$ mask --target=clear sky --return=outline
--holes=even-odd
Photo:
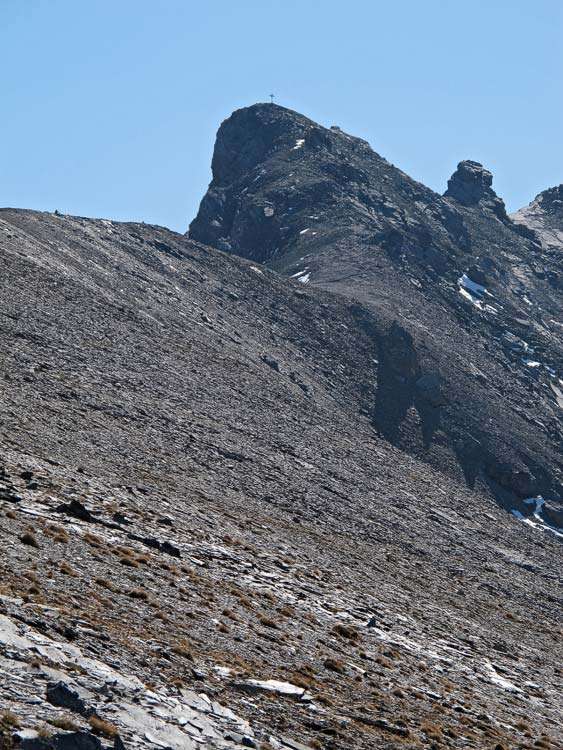
[[[327,125],[335,124],[368,140],[377,152],[440,193],[459,159],[476,158],[494,172],[494,186],[511,211],[529,202],[541,189],[563,182],[563,0],[51,0],[0,0],[0,206],[14,206],[161,224],[184,232],[210,179],[210,162],[216,128],[234,109],[276,96],[276,101]]]

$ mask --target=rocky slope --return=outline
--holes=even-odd
[[[161,228],[5,209],[0,212],[1,296],[1,423],[0,745],[38,750],[50,748],[327,748],[554,748],[561,744],[559,540],[548,530],[539,504],[520,502],[525,523],[491,502],[485,487],[468,488],[465,482],[396,446],[373,427],[385,377],[413,366],[411,339],[399,328],[387,332],[392,358],[387,366],[377,309],[315,286],[289,281],[254,262],[227,255]]]
[[[213,180],[188,233],[192,238],[259,262],[310,287],[323,288],[358,301],[369,320],[365,326],[378,346],[375,402],[370,417],[378,434],[457,480],[494,496],[503,506],[524,512],[523,500],[541,494],[552,505],[550,521],[561,522],[563,327],[560,254],[546,251],[534,229],[508,217],[503,203],[492,188],[492,174],[475,161],[460,162],[443,197],[413,180],[376,153],[365,142],[334,127],[326,129],[296,113],[274,105],[257,105],[235,112],[219,129],[213,159]]]
[[[515,222],[526,227],[537,234],[547,256],[552,257],[555,263],[559,254],[563,248],[563,184],[544,191],[537,196],[528,206],[521,209],[512,216]]]

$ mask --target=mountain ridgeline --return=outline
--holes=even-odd
[[[417,182],[373,151],[367,143],[334,127],[326,128],[280,106],[260,104],[234,112],[218,130],[212,165],[213,179],[188,232],[191,238],[260,263],[303,284],[330,290],[357,302],[355,313],[371,337],[375,358],[371,415],[374,429],[396,445],[472,486],[478,485],[507,507],[529,514],[525,499],[542,494],[552,506],[552,522],[561,515],[563,430],[561,389],[563,373],[563,318],[561,234],[561,187],[546,192],[512,219],[492,187],[492,174],[476,161],[462,161],[450,179],[443,197]]]

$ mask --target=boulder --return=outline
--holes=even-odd
[[[56,508],[57,512],[65,514],[87,522],[95,522],[97,520],[89,510],[79,501],[73,498],[69,503],[63,503]]]
[[[475,205],[485,196],[489,195],[492,191],[492,187],[493,175],[478,162],[470,160],[464,160],[459,163],[456,170],[448,181],[448,187],[444,195],[453,198],[458,202],[467,206]]]
[[[90,716],[94,710],[88,707],[87,702],[90,697],[86,692],[81,690],[75,686],[70,686],[62,681],[47,684],[46,698],[52,705],[61,707],[80,714],[84,716]]]

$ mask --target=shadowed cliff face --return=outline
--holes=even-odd
[[[507,217],[503,201],[494,193],[492,173],[476,161],[461,161],[442,197],[406,175],[360,140],[334,127],[327,129],[298,114],[275,105],[257,105],[237,111],[219,127],[213,161],[213,179],[189,231],[190,237],[264,264],[300,284],[325,288],[358,301],[371,314],[370,333],[380,358],[372,420],[375,429],[396,445],[473,486],[483,486],[508,508],[529,493],[544,494],[557,504],[561,499],[563,427],[559,380],[563,375],[563,308],[560,287],[561,257],[546,251],[537,228]],[[398,330],[417,370],[406,375],[392,366]]]

